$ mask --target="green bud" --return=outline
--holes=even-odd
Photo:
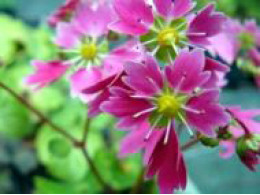
[[[218,139],[210,138],[203,136],[200,138],[201,143],[206,146],[209,147],[213,148],[219,145],[219,143]]]

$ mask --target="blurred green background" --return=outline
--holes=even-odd
[[[71,144],[58,134],[52,131],[42,122],[0,88],[0,193],[101,193],[102,189],[91,173],[81,153],[73,148]],[[0,80],[22,95],[45,114],[76,137],[81,136],[86,116],[87,110],[79,100],[70,97],[66,79],[62,80],[50,87],[35,93],[31,92],[23,83],[24,76],[33,71],[29,63],[31,59],[39,59],[46,60],[52,58],[55,48],[52,43],[52,31],[45,25],[46,17],[64,0],[0,0]],[[186,153],[185,158],[188,165],[190,180],[186,193],[260,193],[260,173],[250,173],[239,161],[236,156],[229,160],[223,160],[218,157],[218,149],[208,149],[198,146]],[[123,133],[118,131],[113,131],[113,120],[108,116],[102,115],[93,121],[88,139],[88,149],[92,158],[105,179],[120,193],[129,193],[141,169],[141,157],[137,154],[125,159],[117,159],[117,153],[119,146],[119,140]],[[251,77],[233,69],[229,76],[229,86],[223,91],[222,102],[226,104],[240,104],[245,108],[260,108],[260,91],[255,87]],[[255,18],[260,22],[260,0],[216,0],[219,9],[229,15],[243,20],[247,18]],[[150,193],[157,193],[152,181],[144,183],[143,192]],[[198,7],[201,7],[212,0],[198,0]]]

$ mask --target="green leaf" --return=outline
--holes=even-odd
[[[66,99],[63,93],[57,87],[53,86],[49,86],[38,91],[34,92],[31,93],[31,100],[34,105],[39,109],[46,112],[55,110],[61,107],[65,103]]]
[[[21,138],[30,134],[31,133],[30,122],[30,118],[28,110],[22,105],[12,98],[7,94],[2,91],[0,93],[0,132],[4,134],[8,137],[17,138]]]

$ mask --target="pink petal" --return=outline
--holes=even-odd
[[[158,13],[165,17],[168,17],[170,12],[171,10],[172,12],[173,6],[173,1],[171,0],[153,0],[157,10],[157,12],[160,12]]]
[[[175,0],[174,3],[173,9],[172,12],[172,16],[175,18],[183,17],[184,16],[190,12],[193,8],[193,1],[191,0]]]
[[[84,102],[88,102],[94,98],[96,96],[92,94],[90,95],[84,94],[82,91],[87,88],[94,85],[102,79],[102,73],[100,69],[96,68],[93,68],[89,70],[81,69],[76,72],[71,76],[70,80],[71,88],[71,92],[74,97],[80,97]]]
[[[114,7],[116,11],[120,18],[126,22],[133,23],[135,23],[141,21],[144,23],[150,24],[153,23],[154,18],[153,17],[152,9],[146,4],[145,0],[114,0]]]
[[[210,90],[205,92],[198,96],[196,96],[190,99],[187,104],[188,107],[198,111],[200,111],[200,113],[196,113],[187,111],[186,114],[188,123],[195,127],[199,131],[204,134],[208,136],[214,137],[216,135],[215,128],[219,127],[220,126],[224,126],[229,122],[229,118],[222,107],[217,103],[219,100],[219,91],[217,90]]]
[[[108,33],[108,24],[112,22],[114,17],[114,13],[111,6],[108,4],[103,3],[98,5],[96,9],[92,8],[90,4],[87,3],[80,7],[80,8],[77,12],[73,21],[74,24],[80,32],[84,35],[88,35],[94,37],[98,37]]]
[[[79,44],[80,40],[80,35],[79,33],[74,27],[71,23],[67,23],[61,22],[63,23],[59,23],[57,27],[57,34],[55,39],[55,43],[59,46],[67,49],[74,48]]]
[[[145,26],[138,23],[128,23],[122,20],[119,20],[110,24],[109,25],[109,29],[116,32],[121,33],[127,34],[130,35],[138,35],[136,36],[142,35],[148,33],[149,29]]]
[[[220,151],[219,153],[220,157],[224,158],[222,159],[227,159],[231,157],[235,154],[236,144],[236,142],[234,141],[221,141],[219,145],[220,145]]]
[[[69,67],[68,64],[67,64],[62,61],[47,61],[47,62],[35,60],[35,61],[32,62],[32,65],[36,68],[36,72],[28,76],[25,80],[25,82],[29,85],[35,86],[34,87],[34,89],[38,89],[46,86],[50,84],[60,78],[66,72]]]
[[[175,190],[182,188],[183,190],[186,186],[187,179],[186,176],[186,170],[181,152],[179,148],[178,138],[173,128],[167,143],[168,144],[164,144],[164,136],[162,136],[160,140],[155,147],[153,152],[149,161],[147,175],[148,178],[158,173],[157,181],[158,179],[158,184],[160,189],[160,193],[171,193]]]
[[[199,87],[208,80],[209,76],[209,73],[203,71],[205,64],[205,57],[202,51],[200,50],[195,50],[191,52],[186,51],[182,51],[179,55],[175,60],[174,64],[170,66],[166,67],[166,76],[168,80],[171,84],[173,88],[177,88],[181,91],[186,93],[190,93],[191,92],[197,87]]]
[[[188,32],[188,36],[191,43],[196,44],[208,46],[208,38],[215,36],[220,33],[226,19],[222,14],[215,12],[214,11],[215,8],[213,4],[211,4],[206,7],[195,17],[193,19],[190,24]],[[197,33],[204,33],[204,35],[193,35]]]

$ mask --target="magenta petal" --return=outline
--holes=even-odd
[[[57,11],[48,18],[48,24],[52,27],[56,27],[56,25],[60,22],[64,21],[68,15],[73,14],[74,10],[75,12],[77,8],[80,3],[80,0],[66,0],[65,4],[64,4],[60,7],[59,7]]]
[[[99,3],[99,4],[96,9],[92,8],[90,4],[89,3],[85,3],[84,5],[80,7],[76,13],[75,17],[73,21],[74,25],[76,26],[80,33],[84,35],[88,35],[94,37],[98,37],[108,33],[108,24],[112,22],[114,15],[114,13],[111,7],[107,4],[103,3]]]
[[[107,112],[117,117],[121,117],[132,116],[137,113],[141,112],[148,109],[152,107],[152,105],[146,101],[144,100],[135,99],[128,97],[129,98],[117,97],[111,97],[110,100],[102,104],[102,110],[105,112]]]
[[[249,133],[253,133],[258,134],[260,133],[260,124],[258,121],[254,120],[254,118],[260,115],[260,111],[259,109],[247,110],[243,110],[239,107],[228,107],[227,109],[231,116],[237,118],[243,125],[242,129],[243,128],[245,127],[244,131],[249,131]]]
[[[220,145],[220,151],[219,153],[220,157],[224,158],[222,159],[227,159],[233,156],[234,152],[235,154],[236,145],[235,141],[221,141],[219,145]]]
[[[172,12],[173,6],[173,1],[171,0],[153,0],[154,3],[159,14],[160,14],[165,17],[168,17],[170,12],[171,10]]]
[[[67,49],[74,48],[79,44],[80,40],[80,35],[79,33],[74,27],[71,23],[69,23],[61,22],[63,23],[59,23],[57,27],[57,34],[55,39],[55,43],[59,46]]]
[[[203,52],[200,50],[195,50],[191,52],[186,51],[182,51],[171,66],[166,67],[166,72],[165,72],[168,80],[171,84],[173,88],[178,88],[180,91],[188,93],[192,92],[196,87],[199,87],[208,80],[209,76],[209,73],[203,71],[205,64],[205,58]]]
[[[124,21],[120,20],[109,24],[109,29],[119,33],[122,33],[130,35],[142,35],[148,32],[149,30],[146,26],[138,24],[139,23],[128,23]]]
[[[189,28],[189,32],[205,32],[207,37],[213,36],[217,34],[221,31],[222,28],[221,28],[224,23],[226,20],[226,19],[223,14],[215,12],[214,13],[215,6],[212,4],[210,4],[201,11],[192,21]]]
[[[171,15],[175,18],[183,17],[185,15],[190,12],[193,8],[193,1],[191,0],[175,0],[174,3],[174,4],[173,8],[172,13]]]
[[[146,143],[144,140],[145,136],[147,132],[147,129],[140,127],[142,128],[131,131],[129,135],[125,137],[121,143],[120,151],[119,156],[122,157],[123,157],[132,153],[136,153],[137,152],[144,147]]]
[[[207,82],[203,84],[203,88],[208,89],[223,87],[224,86],[226,82],[225,78],[224,78],[226,74],[229,70],[229,67],[215,60],[208,58],[206,58],[206,64],[204,70],[210,72],[210,77]]]
[[[105,89],[99,93],[94,99],[94,100],[89,103],[89,105],[88,116],[92,118],[96,116],[103,111],[101,109],[101,104],[109,99],[110,95],[109,90],[107,89]]]
[[[32,62],[32,65],[36,68],[36,72],[28,76],[25,80],[25,82],[29,85],[35,86],[33,87],[36,89],[38,89],[46,86],[50,84],[58,79],[65,74],[65,73],[69,67],[67,63],[65,63],[62,61],[47,61],[47,62],[35,60],[35,61]]]
[[[188,107],[198,111],[201,113],[196,113],[187,111],[186,114],[188,123],[195,127],[199,131],[204,134],[208,136],[214,137],[216,135],[215,128],[219,127],[220,126],[224,126],[229,122],[229,118],[222,107],[217,103],[219,100],[219,91],[217,90],[210,90],[205,92],[198,96],[196,96],[190,99],[187,104]]]
[[[161,139],[155,147],[153,152],[149,161],[147,175],[148,178],[158,173],[157,181],[158,179],[158,184],[160,189],[160,193],[171,193],[175,190],[180,189],[185,189],[187,180],[186,175],[186,170],[181,152],[179,148],[178,138],[173,128],[168,141],[166,145],[164,142],[164,136],[161,137]]]
[[[129,23],[137,23],[141,21],[144,23],[150,24],[153,23],[153,16],[152,9],[146,4],[145,0],[114,0],[114,7],[117,13],[121,19]]]
[[[208,38],[215,36],[221,32],[223,26],[226,19],[222,14],[215,12],[214,11],[214,5],[210,4],[205,8],[191,21],[188,32],[188,36],[190,41],[194,44],[205,45],[206,47],[208,42],[209,42]],[[202,34],[200,35],[195,35],[197,34]]]
[[[147,66],[142,64],[136,63],[129,63],[125,65],[125,70],[127,75],[123,80],[127,86],[137,91],[137,93],[144,94],[149,96],[153,95],[161,89],[162,85],[162,79],[160,75],[160,71],[159,71],[158,67],[153,67],[157,65],[155,64],[151,65],[151,63]],[[149,66],[151,66],[150,70],[148,67]]]
[[[83,93],[82,91],[87,88],[94,85],[102,79],[102,71],[97,68],[93,68],[89,70],[81,69],[76,72],[71,76],[70,81],[71,87],[71,91],[72,95],[76,97],[80,97],[83,101],[87,102],[91,100],[95,95],[93,97],[93,94],[89,95]]]

